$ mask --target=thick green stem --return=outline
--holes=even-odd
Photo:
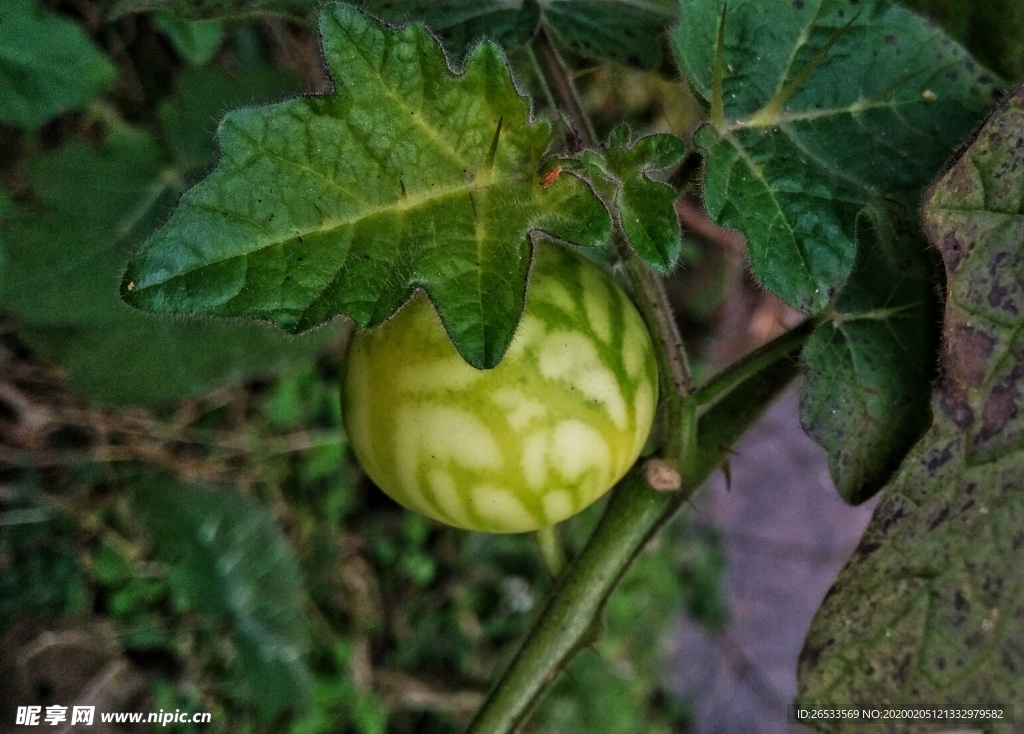
[[[694,391],[691,398],[697,410],[701,411],[721,400],[727,394],[783,355],[791,351],[794,345],[802,345],[810,333],[819,323],[819,319],[809,319],[734,362],[713,377],[705,384]]]
[[[650,268],[630,254],[625,261],[626,269],[633,287],[633,299],[649,331],[657,341],[655,352],[658,360],[666,433],[664,440],[664,457],[676,470],[683,458],[682,451],[684,444],[681,434],[684,422],[684,402],[692,391],[692,385],[687,355],[675,322],[674,315],[659,277]]]
[[[660,493],[648,488],[639,467],[628,475],[616,490],[601,521],[585,549],[562,575],[556,590],[532,630],[525,644],[468,730],[469,734],[506,734],[517,729],[558,672],[576,652],[590,641],[601,609],[622,575],[653,533],[671,516],[687,496],[682,492]]]

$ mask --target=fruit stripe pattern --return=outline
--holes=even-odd
[[[376,484],[407,508],[456,527],[495,532],[521,532],[556,523],[577,513],[603,495],[634,464],[650,432],[657,401],[657,369],[650,338],[637,311],[622,292],[599,268],[562,247],[539,245],[524,313],[515,338],[501,363],[492,370],[478,371],[464,362],[445,335],[435,311],[423,294],[415,296],[394,318],[379,328],[359,332],[352,341],[343,391],[346,426],[358,460]]]

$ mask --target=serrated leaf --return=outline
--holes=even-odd
[[[617,176],[621,183],[614,199],[614,205],[627,238],[639,255],[657,270],[666,273],[674,267],[679,255],[681,239],[678,217],[675,212],[676,191],[667,185],[653,180],[647,176],[653,169],[668,167],[679,162],[686,151],[682,141],[671,135],[654,135],[640,139],[628,149],[625,143],[611,146],[606,153],[609,168]]]
[[[252,702],[265,722],[283,710],[301,710],[311,703],[313,679],[303,659],[307,646],[308,626],[303,609],[304,598],[300,569],[288,544],[268,512],[236,491],[181,484],[162,477],[147,477],[137,482],[132,502],[153,538],[158,557],[173,564],[171,579],[173,588],[189,605],[229,628],[237,653],[237,673],[251,686]]]
[[[326,8],[320,20],[324,53],[336,92],[228,114],[220,125],[220,166],[204,181],[186,193],[168,223],[143,245],[127,272],[125,298],[138,307],[158,312],[258,317],[298,333],[344,313],[363,327],[381,324],[419,287],[428,293],[459,352],[477,368],[493,367],[506,351],[522,310],[532,233],[541,232],[588,246],[605,240],[611,227],[606,210],[583,181],[568,175],[542,188],[537,168],[553,134],[547,122],[530,122],[528,101],[518,96],[498,48],[485,42],[470,55],[460,76],[452,73],[439,46],[422,26],[392,29],[343,4]]]
[[[801,394],[801,420],[807,433],[828,451],[831,475],[840,494],[853,505],[873,496],[893,474],[903,457],[927,428],[929,417],[928,387],[933,379],[937,334],[932,325],[938,320],[938,307],[927,243],[920,236],[895,233],[883,213],[863,216],[858,229],[858,259],[834,306],[833,317],[814,331],[803,353],[806,375]]]
[[[16,207],[0,230],[0,249],[7,257],[0,284],[0,304],[18,316],[21,336],[44,355],[61,363],[74,384],[97,400],[117,404],[153,404],[277,369],[292,361],[310,358],[324,347],[331,334],[323,332],[296,339],[260,324],[159,317],[134,311],[123,304],[117,293],[124,265],[145,232],[149,232],[180,191],[174,168],[164,158],[158,143],[146,133],[116,129],[99,151],[78,142],[41,157],[32,168],[31,181],[37,204]]]
[[[217,21],[195,21],[182,19],[168,11],[160,11],[154,14],[154,23],[171,41],[179,55],[191,66],[200,66],[211,60],[222,44],[224,36],[224,27]]]
[[[600,193],[617,218],[630,245],[648,264],[665,274],[674,267],[679,257],[681,242],[679,221],[674,206],[677,195],[672,187],[648,177],[652,171],[677,164],[686,152],[683,142],[674,136],[665,134],[647,136],[633,142],[628,127],[622,126],[615,128],[602,152],[588,151],[578,158],[559,161],[564,168],[581,172]],[[550,176],[558,173],[552,168]]]
[[[937,22],[985,64],[1008,79],[1017,79],[1024,75],[1024,5],[1018,0],[987,0],[983,2],[963,2],[959,0],[901,0],[902,4],[919,12]]]
[[[876,705],[899,708],[912,702],[941,707],[1006,707],[1006,718],[984,730],[996,732],[1019,731],[1024,722],[1024,515],[1024,267],[1024,85],[994,114],[967,150],[931,189],[925,200],[924,221],[927,234],[940,251],[948,274],[942,376],[933,396],[934,422],[889,486],[855,554],[819,610],[805,644],[800,667],[800,707]],[[919,731],[935,724],[889,722],[884,731]],[[821,731],[865,731],[864,726],[818,721]]]
[[[104,91],[116,78],[116,69],[92,43],[78,24],[66,17],[44,10],[36,0],[5,0],[0,16],[0,120],[34,129],[58,114],[84,105]]]
[[[732,0],[725,19],[718,118],[698,132],[694,141],[707,152],[705,202],[711,218],[746,235],[752,269],[761,283],[795,307],[811,314],[825,308],[853,267],[856,248],[856,220],[863,207],[892,199],[913,209],[925,185],[977,123],[996,89],[996,79],[937,29],[906,10],[879,0],[865,0],[854,5],[846,0]],[[680,22],[672,37],[682,69],[699,96],[712,99],[719,31],[726,0],[689,0],[680,4]]]

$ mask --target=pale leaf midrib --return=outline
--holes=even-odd
[[[176,272],[161,280],[136,287],[137,292],[163,285],[202,269],[239,258],[249,257],[265,249],[296,241],[300,236],[323,235],[341,229],[355,226],[367,219],[390,213],[400,217],[411,210],[437,203],[441,200],[463,193],[482,192],[491,187],[514,180],[510,177],[480,183],[478,178],[460,185],[431,192],[426,195],[394,200],[385,205],[370,208],[349,219],[323,222],[320,227],[297,230],[287,236],[267,239],[259,242],[251,249],[241,252],[233,252],[219,258],[208,259],[189,268]],[[182,208],[195,207],[239,221],[248,223],[265,230],[265,223],[240,213],[217,207],[204,202],[190,202],[181,203]]]

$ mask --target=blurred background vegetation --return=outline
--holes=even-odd
[[[345,329],[336,325],[296,339],[259,324],[158,317],[131,311],[116,295],[126,259],[216,161],[216,122],[229,109],[327,89],[312,23],[274,17],[226,22],[184,20],[165,10],[110,19],[106,6],[93,0],[4,0],[0,16],[0,731],[13,724],[16,705],[70,705],[87,694],[100,711],[211,711],[212,724],[166,726],[179,732],[460,732],[524,633],[551,586],[530,536],[490,536],[451,530],[403,511],[368,484],[351,462],[341,427],[337,357]],[[609,605],[602,639],[578,658],[533,719],[529,731],[671,732],[685,729],[686,704],[667,695],[658,679],[667,636],[684,608],[713,629],[726,621],[719,588],[723,563],[716,536],[678,521],[639,561]],[[580,82],[602,133],[624,118],[643,131],[689,129],[698,115],[667,69],[642,71],[577,58]],[[701,295],[679,299],[693,339],[710,334],[732,262],[693,239],[684,252]],[[602,509],[597,505],[564,528],[569,549],[580,548]],[[546,115],[528,60],[512,52],[512,63]]]

